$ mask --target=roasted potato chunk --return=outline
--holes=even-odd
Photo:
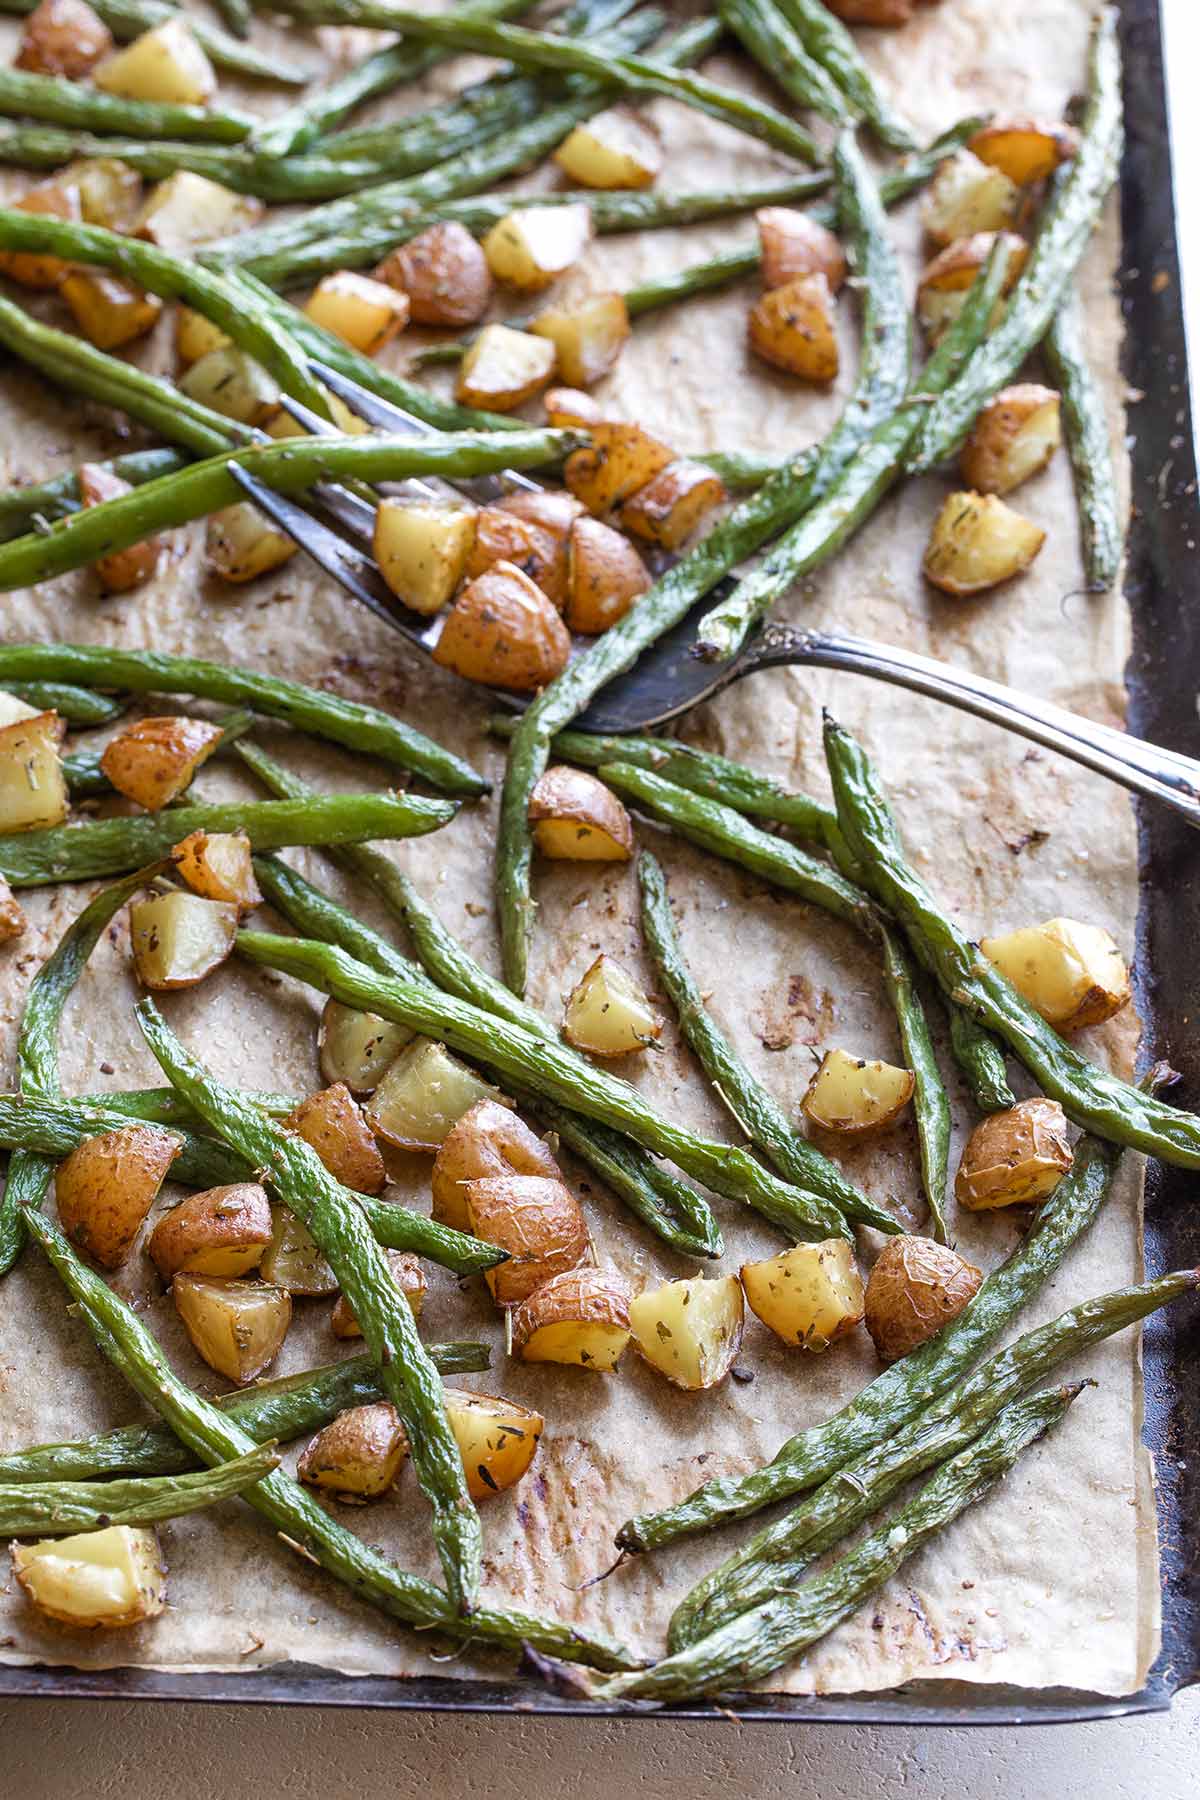
[[[561,764],[549,767],[537,783],[530,798],[528,812],[534,843],[540,854],[552,860],[616,862],[628,862],[634,853],[632,825],[625,807],[607,786],[591,773]]]
[[[124,1262],[182,1145],[175,1135],[154,1125],[132,1124],[83,1141],[57,1168],[55,1178],[57,1206],[63,1231],[77,1249],[108,1270],[116,1269]]]
[[[196,1351],[209,1366],[232,1381],[244,1384],[254,1380],[275,1358],[284,1341],[292,1317],[292,1302],[289,1293],[264,1281],[245,1279],[225,1280],[189,1273],[176,1274],[171,1291],[179,1316]]]
[[[934,243],[945,245],[978,232],[1000,231],[1010,227],[1018,215],[1020,204],[1020,190],[1001,169],[988,166],[968,150],[960,150],[941,164],[922,201],[922,220],[926,233]]]
[[[52,290],[60,287],[71,266],[61,258],[46,253],[7,251],[0,253],[0,273],[26,287],[41,290]],[[64,182],[60,179],[35,188],[18,200],[11,203],[14,210],[76,222],[82,218],[80,198],[77,188]]]
[[[662,152],[659,139],[652,127],[627,108],[615,107],[575,126],[554,154],[554,160],[569,178],[584,187],[596,189],[640,189],[651,185],[662,167]]]
[[[109,157],[83,158],[59,170],[55,178],[55,185],[76,188],[83,221],[122,233],[132,232],[141,210],[143,183],[137,171],[121,160]]]
[[[408,296],[413,323],[460,329],[477,323],[485,314],[493,293],[493,281],[483,248],[463,225],[448,220],[431,227],[391,253],[377,271],[378,278]]]
[[[1021,383],[1003,390],[981,411],[960,454],[960,468],[964,481],[976,492],[1004,495],[1046,467],[1061,442],[1060,397],[1055,391],[1035,383]]]
[[[151,190],[137,222],[136,234],[173,254],[187,256],[200,245],[222,238],[236,236],[249,229],[261,219],[265,208],[260,200],[236,192],[208,178],[187,170],[178,170]]]
[[[427,1288],[426,1279],[419,1259],[413,1254],[388,1249],[384,1253],[389,1271],[397,1288],[407,1301],[415,1319],[419,1320]],[[358,1321],[344,1295],[340,1295],[331,1316],[331,1328],[335,1336],[341,1339],[357,1338],[363,1335]]]
[[[896,1120],[912,1098],[916,1079],[910,1071],[881,1062],[857,1057],[839,1048],[826,1053],[801,1102],[803,1112],[812,1124],[825,1131],[846,1135],[860,1135],[886,1128]]]
[[[464,404],[504,412],[512,411],[529,399],[551,379],[555,363],[555,349],[547,340],[494,322],[484,327],[463,356],[456,388],[457,399]]]
[[[808,214],[796,209],[772,206],[760,209],[755,215],[761,246],[761,269],[763,284],[768,291],[785,285],[798,277],[815,274],[824,275],[831,294],[836,294],[845,282],[847,271],[846,257],[838,238]]]
[[[865,1292],[865,1322],[881,1362],[892,1363],[927,1341],[964,1310],[982,1284],[982,1272],[952,1250],[922,1236],[889,1237],[871,1272]]]
[[[134,966],[139,981],[151,991],[168,991],[195,986],[223,963],[232,952],[240,920],[238,905],[203,898],[192,893],[174,889],[133,903],[130,908],[130,936]]]
[[[551,1362],[583,1367],[593,1372],[614,1372],[631,1334],[628,1297],[624,1284],[614,1273],[583,1267],[561,1272],[538,1287],[512,1314],[511,1337],[513,1352],[528,1362]]]
[[[671,550],[678,549],[695,531],[706,516],[727,497],[724,483],[712,469],[689,459],[678,459],[625,502],[621,510],[621,524],[636,536]]]
[[[0,727],[0,836],[60,824],[69,813],[69,795],[60,757],[60,747],[66,726],[54,711],[35,714]]]
[[[246,1274],[257,1267],[272,1236],[271,1210],[265,1189],[256,1182],[242,1182],[194,1193],[158,1220],[146,1247],[159,1273],[167,1283],[180,1271],[229,1279]]]
[[[280,411],[280,397],[278,385],[266,370],[241,350],[231,345],[212,350],[195,362],[177,382],[181,391],[215,411],[242,424],[260,427],[269,424]]]
[[[593,294],[572,307],[547,309],[532,322],[529,330],[553,343],[556,355],[556,372],[565,382],[580,388],[589,388],[612,370],[631,331],[625,300],[619,292]]]
[[[168,20],[148,31],[100,64],[93,76],[96,86],[107,92],[135,99],[203,106],[216,94],[217,82],[213,67],[182,14],[172,14]]]
[[[969,139],[966,147],[978,160],[1002,171],[1017,187],[1026,187],[1045,179],[1064,162],[1073,158],[1078,150],[1078,132],[1061,122],[1041,123],[1028,118],[1003,117],[992,119]]]
[[[1126,1005],[1132,995],[1128,972],[1116,943],[1105,929],[1060,916],[1040,925],[981,940],[980,951],[1047,1022],[1063,1032],[1103,1023]]]
[[[836,379],[839,367],[839,350],[833,299],[824,274],[803,275],[765,293],[751,310],[748,323],[749,344],[755,353],[770,364],[810,382],[824,384]]]
[[[472,581],[502,563],[518,567],[557,609],[561,610],[566,597],[568,552],[566,537],[536,521],[519,515],[500,503],[481,507],[476,517],[476,528],[467,559],[465,574]]]
[[[827,0],[829,10],[845,22],[885,27],[899,26],[908,22],[913,17],[915,0]]]
[[[474,1236],[507,1252],[509,1260],[485,1272],[485,1278],[496,1304],[504,1309],[518,1304],[552,1276],[576,1267],[589,1254],[590,1242],[580,1203],[560,1179],[518,1174],[505,1174],[468,1181],[463,1190],[470,1230]]]
[[[442,1046],[426,1038],[417,1037],[399,1054],[379,1083],[365,1112],[370,1129],[385,1141],[405,1150],[435,1153],[463,1114],[482,1098],[499,1099],[497,1091]]]
[[[784,1343],[820,1353],[857,1326],[864,1318],[864,1288],[851,1245],[841,1238],[818,1243],[803,1243],[769,1259],[743,1264],[740,1275],[747,1302],[758,1318]]]
[[[259,1270],[263,1280],[291,1295],[306,1297],[325,1297],[337,1292],[338,1282],[305,1224],[284,1205],[271,1205],[271,1239],[262,1256]]]
[[[1031,1203],[1050,1194],[1073,1163],[1073,1153],[1066,1135],[1066,1119],[1061,1105],[1049,1099],[1036,1096],[982,1119],[965,1145],[955,1181],[955,1197],[962,1207],[974,1211]]]
[[[582,254],[592,234],[591,210],[583,203],[574,203],[558,206],[539,206],[512,212],[494,226],[483,239],[483,251],[494,279],[525,292],[540,291],[573,266]]]
[[[19,69],[76,81],[87,75],[113,49],[113,37],[106,24],[84,0],[40,0],[25,22],[14,66]]]
[[[106,351],[120,348],[149,332],[157,322],[162,310],[161,299],[122,277],[103,269],[74,267],[59,283],[59,293],[68,306],[84,336],[96,347]]]
[[[343,1499],[364,1502],[381,1496],[392,1487],[408,1454],[408,1441],[396,1409],[388,1402],[378,1402],[345,1410],[309,1441],[296,1467],[300,1481],[336,1494]]]
[[[154,1618],[164,1610],[166,1590],[166,1569],[155,1532],[145,1527],[110,1526],[103,1529],[11,1546],[13,1574],[30,1602],[44,1616],[58,1623],[88,1629],[129,1627]]]
[[[243,832],[213,834],[197,829],[173,847],[172,858],[181,877],[193,891],[203,897],[236,905],[240,911],[248,911],[260,904],[262,897],[254,876],[252,853],[249,837]]]
[[[237,502],[210,515],[206,529],[206,560],[211,570],[223,580],[236,585],[246,584],[285,565],[297,552],[298,547],[294,540],[274,526],[258,508],[248,502]]]
[[[364,1194],[377,1195],[386,1184],[386,1170],[374,1138],[358,1105],[346,1084],[337,1083],[305,1098],[284,1123],[307,1142],[330,1173],[346,1187]]]
[[[210,722],[177,715],[143,718],[122,727],[103,752],[100,767],[116,790],[151,811],[162,810],[186,790],[198,770],[221,742],[221,729]]]
[[[574,523],[569,544],[567,597],[564,618],[572,631],[597,636],[625,615],[637,599],[651,587],[651,576],[638,552],[621,533],[601,521],[585,516]]]
[[[177,310],[175,324],[175,345],[178,357],[184,365],[190,366],[214,351],[229,348],[231,343],[228,335],[201,313],[181,304]]]
[[[564,472],[567,487],[595,516],[603,516],[653,479],[676,458],[669,447],[635,424],[599,422],[592,426],[592,443],[571,453],[567,458]]]
[[[466,1186],[474,1180],[514,1174],[561,1181],[561,1170],[546,1143],[536,1136],[511,1108],[489,1097],[476,1101],[453,1126],[437,1151],[432,1174],[432,1216],[436,1221],[469,1234],[471,1228],[466,1199]]]
[[[995,303],[987,329],[994,330],[1005,310],[1006,299],[1021,274],[1028,259],[1029,247],[1023,238],[1011,231],[989,231],[954,240],[931,260],[920,275],[917,294],[917,310],[920,323],[931,344],[937,344],[962,311],[972,285],[988,261],[996,244],[1002,242],[1007,253],[1000,295]]]
[[[604,416],[602,408],[592,396],[579,390],[563,387],[556,387],[546,391],[543,400],[548,424],[554,427],[578,427],[589,428],[602,422]]]
[[[0,944],[6,943],[20,937],[27,928],[28,921],[21,907],[15,898],[7,880],[0,876]]]
[[[744,1324],[743,1290],[736,1276],[710,1278],[699,1277],[669,1283],[644,1292],[629,1303],[629,1318],[635,1346],[643,1358],[675,1385],[691,1392],[714,1387],[726,1376],[740,1349]]]
[[[410,1029],[370,1013],[361,1012],[331,999],[326,1002],[319,1031],[318,1046],[321,1073],[329,1085],[343,1082],[353,1093],[370,1093],[376,1088],[391,1064],[415,1035]]]
[[[597,957],[569,996],[564,1014],[563,1035],[573,1046],[596,1056],[611,1057],[643,1052],[660,1037],[664,1023],[639,985],[612,958],[603,953]]]
[[[1032,564],[1044,544],[1046,532],[1011,508],[994,494],[959,492],[948,496],[932,528],[922,565],[927,580],[943,592],[957,598],[970,598],[1014,578]]]
[[[447,1389],[444,1394],[447,1417],[456,1439],[464,1467],[469,1495],[478,1502],[514,1486],[527,1472],[536,1453],[544,1425],[543,1416],[520,1404],[500,1397]]]
[[[163,541],[155,537],[101,557],[94,564],[101,586],[110,594],[130,591],[152,578],[157,570]],[[111,500],[131,491],[130,484],[102,465],[85,463],[78,469],[77,478],[81,502],[85,508]]]
[[[377,508],[374,532],[374,555],[386,583],[402,602],[412,610],[431,617],[452,599],[465,573],[476,532],[475,508],[430,500],[384,497]]]
[[[464,587],[448,615],[433,654],[434,661],[470,681],[527,692],[535,692],[560,674],[569,660],[571,639],[554,605],[520,568],[503,560]]]
[[[410,312],[409,297],[393,286],[349,270],[330,273],[322,279],[305,304],[304,311],[310,319],[364,355],[373,355],[400,332],[408,323]]]

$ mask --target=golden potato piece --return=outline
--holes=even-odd
[[[201,829],[189,834],[172,848],[172,858],[181,877],[194,892],[203,897],[236,905],[243,913],[261,904],[262,896],[254,876],[252,851],[249,838],[245,832],[209,833]]]
[[[857,1326],[864,1317],[864,1288],[851,1245],[841,1238],[818,1243],[803,1243],[769,1259],[743,1264],[740,1275],[747,1302],[758,1318],[784,1343],[820,1353]]]
[[[538,525],[562,542],[569,540],[574,522],[586,514],[586,508],[573,496],[568,493],[552,490],[518,490],[505,496],[496,504],[504,511]]]
[[[465,573],[476,530],[476,510],[469,506],[430,500],[389,496],[382,499],[376,511],[373,548],[381,572],[390,589],[412,610],[431,617],[452,599]]]
[[[772,206],[759,209],[755,216],[761,247],[761,268],[763,284],[768,291],[780,287],[801,276],[823,274],[831,293],[836,295],[846,280],[847,264],[845,254],[837,237],[805,212],[792,208]]]
[[[389,1143],[406,1150],[435,1153],[460,1118],[481,1098],[500,1099],[497,1091],[441,1045],[418,1036],[400,1053],[376,1088],[365,1113],[371,1131]]]
[[[926,233],[934,243],[945,245],[978,232],[1000,231],[1010,227],[1018,215],[1021,197],[1019,189],[1000,169],[988,166],[967,150],[959,150],[940,165],[922,202],[922,219]]]
[[[305,1224],[284,1205],[274,1203],[271,1207],[271,1240],[264,1252],[260,1265],[260,1273],[264,1281],[293,1295],[305,1297],[325,1297],[338,1292],[338,1282]]]
[[[603,953],[597,957],[569,996],[564,1014],[563,1037],[575,1047],[596,1056],[611,1057],[643,1052],[661,1036],[663,1024],[643,990],[612,958]]]
[[[113,48],[112,34],[103,21],[84,0],[40,0],[25,22],[14,68],[76,81],[88,74]]]
[[[552,860],[618,862],[629,862],[633,853],[633,832],[629,815],[617,796],[590,772],[556,764],[547,769],[537,783],[529,800],[528,815],[538,853]]]
[[[592,295],[571,307],[547,309],[532,322],[529,330],[553,343],[556,355],[556,373],[566,382],[578,388],[591,387],[613,369],[631,332],[625,299],[618,291]]]
[[[376,1143],[361,1109],[345,1084],[336,1083],[304,1099],[284,1122],[313,1148],[328,1171],[345,1186],[361,1193],[373,1195],[381,1192],[386,1183],[386,1169]]]
[[[11,1546],[13,1574],[32,1605],[49,1620],[79,1628],[125,1628],[157,1617],[165,1608],[166,1568],[155,1532],[145,1527],[110,1526],[103,1529]]]
[[[175,324],[175,347],[181,363],[189,366],[213,351],[229,348],[231,341],[227,334],[202,314],[181,304],[177,309]]]
[[[418,324],[462,329],[479,321],[487,310],[494,289],[491,274],[482,246],[460,223],[449,221],[434,225],[391,253],[377,270],[377,277],[408,296],[412,320]]]
[[[254,226],[263,217],[264,207],[260,200],[239,193],[197,173],[180,169],[153,188],[137,220],[136,234],[175,255],[188,256],[200,246],[221,238],[236,236]]]
[[[83,1141],[57,1168],[54,1181],[61,1228],[76,1248],[106,1269],[116,1269],[124,1262],[174,1160],[180,1154],[181,1142],[174,1134],[153,1125],[132,1124]]]
[[[916,1080],[911,1072],[879,1061],[859,1058],[839,1048],[826,1053],[801,1102],[803,1112],[812,1124],[825,1131],[846,1135],[860,1135],[886,1128],[896,1120],[912,1098]]]
[[[515,1174],[561,1181],[561,1172],[552,1152],[511,1108],[490,1097],[477,1100],[456,1122],[437,1151],[432,1174],[432,1216],[438,1222],[469,1234],[471,1228],[466,1199],[466,1184],[478,1179]]]
[[[980,161],[1003,172],[1019,188],[1044,180],[1064,162],[1073,158],[1078,150],[1078,131],[1062,122],[1041,123],[1025,117],[994,118],[969,138],[966,148]]]
[[[500,1397],[447,1389],[444,1395],[447,1416],[463,1461],[469,1495],[480,1502],[515,1485],[527,1472],[536,1453],[545,1423],[541,1415],[517,1402]]]
[[[0,253],[0,273],[26,287],[41,290],[52,290],[59,287],[71,266],[61,258],[46,253],[7,251]],[[12,204],[14,210],[76,222],[82,218],[80,197],[77,188],[60,179],[37,187]]]
[[[197,360],[178,381],[178,386],[186,395],[226,417],[246,425],[259,427],[268,425],[280,412],[280,395],[278,385],[268,371],[233,344],[211,350]]]
[[[152,812],[163,809],[186,790],[195,774],[221,742],[221,729],[209,721],[173,715],[140,719],[122,727],[103,752],[100,767],[115,789]]]
[[[415,1319],[419,1319],[428,1287],[419,1258],[410,1253],[387,1249],[384,1253],[390,1274],[397,1288],[407,1301]],[[358,1321],[344,1295],[340,1295],[331,1316],[331,1330],[340,1339],[358,1338],[363,1335]]]
[[[960,454],[960,468],[964,481],[976,492],[1004,495],[1046,467],[1061,442],[1060,396],[1055,391],[1035,383],[1021,383],[1000,391],[979,415]]]
[[[102,586],[110,593],[123,593],[138,587],[153,577],[157,569],[162,547],[162,539],[155,537],[98,558],[94,566]],[[78,469],[77,478],[80,498],[85,508],[117,498],[131,491],[130,484],[102,465],[85,463]]]
[[[513,1352],[528,1362],[551,1362],[583,1367],[593,1372],[614,1372],[631,1335],[628,1298],[623,1282],[612,1272],[583,1267],[562,1272],[543,1283],[512,1313],[511,1336]]]
[[[551,379],[555,363],[555,349],[547,340],[494,322],[484,327],[462,358],[455,394],[462,404],[503,412],[511,411],[529,399]]]
[[[123,233],[132,231],[140,211],[143,186],[141,176],[125,162],[113,157],[90,157],[68,164],[57,172],[53,185],[77,189],[83,221]]]
[[[304,313],[315,323],[365,355],[373,355],[396,336],[408,323],[410,312],[409,297],[393,286],[350,270],[340,270],[323,277],[305,304]]]
[[[92,76],[97,87],[105,91],[135,99],[203,106],[216,94],[217,82],[213,67],[182,14],[177,13],[101,63]]]
[[[151,991],[168,991],[195,986],[223,963],[232,952],[240,920],[238,905],[203,898],[190,892],[174,889],[134,903],[130,908],[130,938],[135,970],[140,982]]]
[[[892,27],[906,24],[913,17],[915,0],[826,0],[829,10],[846,23],[864,24],[883,27]]]
[[[415,1035],[409,1028],[370,1013],[362,1012],[329,999],[323,1011],[318,1040],[319,1061],[322,1075],[330,1086],[342,1081],[353,1093],[370,1093],[376,1088],[391,1064]]]
[[[214,573],[231,584],[246,584],[285,565],[297,552],[298,547],[294,540],[274,526],[258,508],[248,502],[237,502],[210,515],[206,529],[206,561]]]
[[[973,1212],[1032,1202],[1049,1195],[1073,1163],[1073,1153],[1067,1138],[1065,1113],[1057,1102],[1036,1096],[982,1119],[965,1145],[955,1181],[955,1197],[961,1206]]]
[[[168,1283],[177,1273],[184,1272],[227,1278],[244,1275],[257,1267],[272,1236],[271,1210],[265,1189],[257,1183],[247,1182],[218,1187],[193,1194],[158,1220],[146,1247],[159,1273]]]
[[[601,422],[604,417],[603,409],[593,397],[581,391],[565,387],[548,389],[543,398],[547,421],[552,427],[578,427],[589,428]]]
[[[120,348],[146,334],[155,326],[162,311],[163,301],[131,281],[102,269],[73,267],[58,284],[58,290],[83,334],[94,346],[106,351]]]
[[[554,160],[571,181],[592,189],[638,189],[650,186],[663,166],[660,140],[651,126],[627,108],[617,106],[575,126],[554,154]]]
[[[563,535],[530,518],[520,516],[501,504],[488,504],[479,509],[476,519],[476,529],[467,559],[465,573],[468,580],[474,580],[502,563],[517,567],[559,611],[563,608],[567,587],[567,541]]]
[[[16,900],[8,883],[4,878],[0,876],[0,944],[11,941],[21,936],[27,928],[28,921],[20,905]]]
[[[490,271],[496,280],[526,292],[540,291],[578,262],[593,232],[589,206],[580,202],[561,205],[537,206],[512,212],[492,227],[483,240],[483,249]]]
[[[1128,971],[1116,943],[1105,929],[1060,916],[1038,925],[980,941],[981,952],[1048,1023],[1065,1032],[1104,1022],[1127,1004],[1131,996]]]
[[[302,1482],[334,1493],[344,1499],[364,1502],[381,1496],[392,1487],[408,1454],[408,1440],[396,1409],[388,1402],[378,1402],[345,1410],[309,1441],[298,1462],[297,1475]]]
[[[922,566],[927,580],[943,592],[957,598],[973,597],[1017,576],[1032,564],[1045,542],[1045,531],[1012,509],[995,495],[960,491],[948,497],[932,527]]]
[[[725,1378],[740,1349],[744,1325],[744,1293],[736,1276],[679,1280],[645,1291],[629,1304],[629,1318],[635,1346],[644,1359],[677,1387],[692,1391],[711,1388]]]
[[[502,561],[464,587],[448,615],[433,654],[434,661],[471,681],[529,693],[544,687],[566,668],[570,653],[570,637],[552,601],[516,565]]]
[[[637,425],[602,421],[592,425],[592,443],[571,453],[567,458],[564,472],[567,487],[595,516],[603,516],[649,482],[676,458],[670,448]]]
[[[623,527],[637,536],[671,550],[679,548],[698,528],[702,520],[727,498],[724,482],[711,468],[689,459],[679,459],[671,464],[624,503],[620,513]]]
[[[498,1307],[511,1307],[524,1300],[549,1277],[577,1266],[587,1255],[591,1244],[580,1204],[561,1179],[505,1173],[466,1182],[463,1192],[472,1235],[507,1252],[509,1260],[485,1272],[485,1279]]]
[[[988,331],[994,330],[1005,310],[1006,299],[1022,272],[1028,259],[1029,246],[1023,238],[1011,231],[985,231],[955,240],[938,252],[922,271],[917,290],[917,312],[922,328],[931,344],[937,344],[962,311],[973,283],[987,263],[995,246],[1002,242],[1006,255],[1002,284],[988,324]]]
[[[0,836],[59,824],[68,816],[69,794],[60,756],[60,747],[66,726],[57,713],[52,711],[18,719],[0,728]]]
[[[617,622],[652,585],[651,577],[637,549],[618,531],[599,520],[585,515],[574,522],[569,545],[567,595],[564,615],[570,630],[596,636]]]
[[[761,358],[776,367],[810,382],[824,384],[836,379],[839,367],[839,351],[833,300],[827,280],[822,274],[802,275],[762,295],[749,314],[748,333],[750,346]]]
[[[881,1362],[892,1363],[927,1341],[964,1310],[982,1284],[982,1272],[952,1250],[926,1238],[914,1236],[889,1237],[871,1272],[865,1292],[865,1321]]]
[[[208,1365],[231,1380],[243,1384],[254,1380],[275,1358],[284,1341],[293,1314],[290,1293],[263,1281],[244,1279],[225,1280],[183,1272],[175,1276],[171,1291],[178,1313],[196,1351]]]

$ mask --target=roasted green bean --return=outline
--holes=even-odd
[[[913,149],[914,141],[911,129],[895,112],[877,86],[850,33],[836,16],[819,0],[774,0],[780,10],[793,26],[809,56],[823,68],[843,94],[851,108],[865,119],[880,141],[890,148],[903,151]]]
[[[79,511],[83,504],[79,490],[77,469],[69,470],[38,483],[15,487],[0,492],[0,543],[21,535],[40,520],[48,522]],[[179,451],[157,448],[127,453],[98,465],[135,487],[184,467],[190,459]],[[72,717],[64,711],[63,716],[78,724],[103,722],[98,719]]]
[[[280,1460],[272,1443],[198,1473],[101,1482],[0,1483],[0,1530],[7,1536],[58,1536],[118,1526],[145,1526],[193,1512],[241,1494],[276,1468]]]
[[[1054,315],[1042,346],[1049,370],[1059,390],[1065,438],[1073,469],[1086,583],[1089,591],[1108,591],[1117,579],[1124,545],[1124,535],[1104,397],[1089,365],[1083,340],[1082,313],[1076,295],[1069,293]]]

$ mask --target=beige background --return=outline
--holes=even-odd
[[[179,1793],[245,1794],[260,1788],[265,1772],[286,1795],[357,1793],[382,1780],[395,1793],[450,1794],[486,1781],[494,1794],[635,1795],[649,1800],[683,1789],[700,1799],[733,1786],[745,1794],[819,1792],[837,1799],[905,1791],[936,1795],[964,1788],[974,1795],[1159,1795],[1168,1800],[1192,1792],[1200,1708],[1184,1699],[1169,1720],[1129,1721],[1062,1731],[972,1732],[709,1726],[656,1722],[512,1722],[264,1712],[252,1709],[120,1708],[37,1706],[3,1709],[6,1746],[0,1792],[36,1796],[91,1791],[105,1796],[160,1792],[168,1780]],[[1188,0],[1163,0],[1172,30],[1172,60],[1177,71],[1195,65],[1195,23]],[[1184,170],[1197,165],[1184,142],[1178,162]],[[1182,122],[1195,142],[1195,126],[1181,106]]]

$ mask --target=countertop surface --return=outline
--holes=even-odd
[[[819,1796],[819,1800],[893,1800],[900,1794],[981,1800],[1193,1800],[1200,1743],[1200,1688],[1193,1688],[1168,1713],[1071,1727],[950,1729],[698,1724],[665,1720],[548,1720],[101,1703],[0,1703],[0,1800],[64,1800],[86,1792],[94,1800],[143,1800],[169,1792],[175,1800],[237,1800],[271,1789],[284,1800],[336,1800],[381,1791],[391,1800],[445,1800],[478,1791],[498,1800],[712,1800],[720,1796]],[[1200,364],[1200,111],[1184,83],[1200,66],[1200,21],[1196,0],[1164,0],[1184,286],[1190,305],[1193,368]]]

